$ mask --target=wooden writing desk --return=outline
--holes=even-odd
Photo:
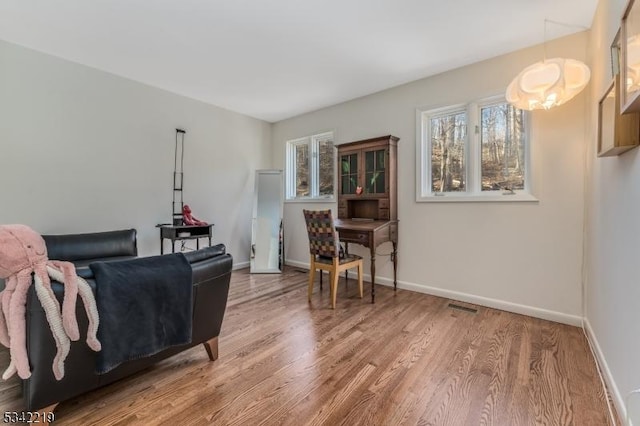
[[[359,244],[370,249],[371,272],[371,291],[372,303],[375,303],[375,271],[376,249],[378,245],[391,240],[393,247],[391,258],[393,262],[394,282],[394,292],[397,287],[397,264],[398,220],[381,220],[365,221],[349,219],[334,219],[335,227],[339,235],[339,240],[345,243],[345,250],[348,255],[348,243],[354,243]]]

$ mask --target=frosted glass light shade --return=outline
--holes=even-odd
[[[577,60],[561,58],[555,58],[542,61],[529,66],[519,73],[509,85],[506,92],[506,100],[517,108],[526,110],[547,109],[564,104],[583,90],[590,80],[590,70],[585,64]]]

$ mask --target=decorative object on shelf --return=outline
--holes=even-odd
[[[184,224],[184,225],[195,226],[204,226],[208,225],[208,223],[197,219],[192,215],[192,212],[189,206],[190,205],[184,204],[182,210],[182,220]]]
[[[621,100],[621,110],[623,114],[631,112],[636,112],[640,111],[640,1],[630,0],[627,5],[622,20],[620,40],[621,60],[620,67],[621,77],[621,81],[624,85],[620,87]]]
[[[183,171],[184,157],[184,140],[186,131],[178,128],[176,130],[175,150],[174,159],[173,188],[172,209],[173,221],[173,225],[178,226],[183,225],[183,210],[184,206],[183,199],[183,182],[184,175]]]
[[[582,62],[574,59],[558,58],[546,59],[547,22],[565,26],[573,26],[545,19],[544,38],[544,48],[545,52],[543,60],[527,67],[517,75],[509,85],[506,91],[506,100],[517,108],[525,110],[547,109],[564,104],[582,91],[590,81],[590,69]]]
[[[26,380],[31,376],[26,343],[26,312],[27,294],[33,278],[36,294],[43,308],[57,348],[52,367],[56,380],[61,380],[64,376],[64,362],[70,350],[70,341],[77,341],[80,337],[76,315],[76,303],[78,294],[83,301],[89,322],[86,343],[94,351],[101,351],[101,345],[96,336],[99,320],[96,303],[91,289],[86,281],[76,275],[73,263],[48,260],[45,239],[26,225],[1,225],[0,230],[0,278],[6,279],[6,287],[0,294],[0,343],[10,349],[10,364],[2,376],[5,381],[17,372],[19,377]],[[61,307],[51,288],[51,278],[65,285],[64,299]]]

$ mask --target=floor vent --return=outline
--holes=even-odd
[[[448,308],[450,308],[475,314],[476,312],[477,314],[477,309],[472,308],[456,304],[452,303],[448,303]]]

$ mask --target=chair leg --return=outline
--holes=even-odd
[[[363,298],[363,276],[362,272],[363,268],[363,264],[361,260],[358,264],[357,268],[358,280],[360,298]]]
[[[337,291],[337,287],[339,276],[339,274],[337,270],[333,270],[331,274],[332,280],[331,278],[332,299],[332,309],[335,309],[336,305]]]
[[[310,266],[309,276],[308,293],[308,301],[311,302],[312,295],[315,276],[315,257],[311,255]],[[322,274],[322,272],[319,273]]]

